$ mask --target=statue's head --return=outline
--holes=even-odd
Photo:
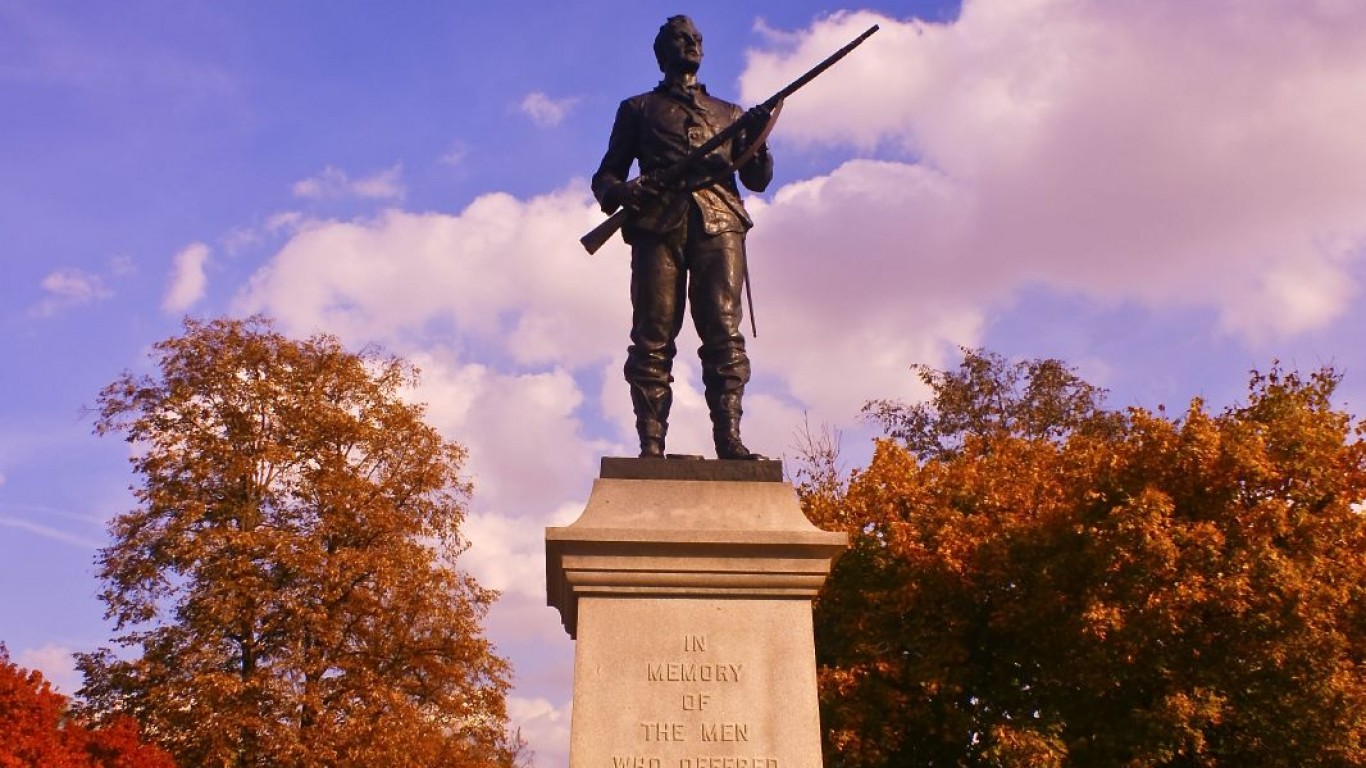
[[[676,15],[668,19],[660,28],[653,45],[655,56],[660,69],[665,73],[682,73],[695,74],[700,66],[703,54],[702,47],[702,36],[688,16]]]

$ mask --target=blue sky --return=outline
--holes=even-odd
[[[590,259],[574,241],[599,219],[585,183],[599,161],[617,102],[658,80],[649,41],[666,15],[689,12],[707,37],[702,78],[717,95],[748,104],[763,98],[875,21],[884,28],[852,57],[790,102],[774,135],[775,184],[750,202],[757,224],[750,241],[759,337],[750,343],[756,374],[746,402],[746,442],[769,455],[789,454],[803,420],[841,430],[846,464],[864,461],[872,434],[856,413],[867,398],[922,396],[907,369],[913,363],[953,365],[956,345],[983,345],[1013,357],[1062,357],[1110,392],[1110,404],[1182,407],[1194,395],[1221,407],[1241,397],[1249,368],[1333,364],[1346,374],[1341,401],[1360,414],[1366,391],[1360,295],[1366,239],[1366,49],[1366,4],[1325,0],[998,0],[877,2],[846,6],[790,0],[742,3],[541,2],[55,3],[0,1],[0,357],[0,642],[74,691],[68,653],[108,644],[90,565],[108,518],[131,504],[126,445],[93,437],[85,409],[121,370],[145,368],[148,346],[179,331],[180,317],[270,312],[290,334],[331,331],[355,348],[373,341],[420,364],[431,422],[469,448],[474,485],[466,566],[505,596],[490,618],[490,633],[518,670],[511,710],[547,766],[564,764],[572,648],[544,599],[541,532],[581,510],[599,456],[633,452],[626,388],[620,379],[628,313],[626,251],[618,241]],[[690,330],[685,331],[671,451],[710,453]]]

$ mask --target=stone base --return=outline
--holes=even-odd
[[[601,461],[600,478],[605,479],[731,481],[747,482],[752,481],[783,482],[782,462],[774,460],[704,460],[699,457],[635,458],[603,457]]]
[[[821,764],[810,604],[847,540],[843,534],[819,531],[805,519],[792,486],[782,482],[779,462],[671,462],[667,460],[606,459],[583,515],[569,527],[547,529],[547,583],[549,603],[558,608],[568,633],[577,637],[570,768],[818,768]],[[689,479],[642,479],[676,472],[687,472]]]

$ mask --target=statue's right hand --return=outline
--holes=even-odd
[[[608,203],[614,207],[623,207],[631,211],[637,211],[650,200],[658,196],[657,192],[640,178],[625,182],[621,182],[612,187],[607,193]]]

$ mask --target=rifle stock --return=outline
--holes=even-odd
[[[734,122],[691,151],[688,155],[673,165],[654,175],[666,188],[685,177],[688,170],[724,143],[738,134],[744,123],[743,119]],[[771,112],[784,100],[835,64],[880,28],[875,23],[868,30],[812,68],[761,104]],[[616,211],[604,222],[582,237],[580,241],[590,255],[594,253],[618,230],[624,225],[627,214],[624,208]]]
[[[621,208],[592,230],[580,238],[581,243],[590,255],[595,253],[624,225],[627,215],[626,208]]]

